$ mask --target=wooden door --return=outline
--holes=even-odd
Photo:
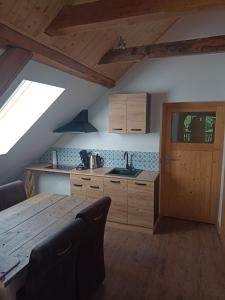
[[[109,97],[109,132],[114,133],[126,133],[126,103],[127,95],[125,94],[114,94]]]
[[[161,215],[216,224],[217,222],[220,191],[221,171],[224,131],[224,102],[194,103],[178,103],[164,104],[163,117],[161,152]]]

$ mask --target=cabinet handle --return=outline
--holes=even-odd
[[[84,185],[80,184],[72,184],[76,187],[82,187]]]
[[[99,186],[92,186],[91,184],[90,188],[97,189],[99,189]]]
[[[142,129],[129,129],[132,131],[142,131]]]
[[[114,183],[119,184],[121,182],[119,181],[110,180],[111,183]]]
[[[141,183],[135,182],[136,185],[143,186],[147,186],[147,184],[145,183]]]
[[[124,129],[122,128],[114,128],[111,130],[116,130],[120,131]]]
[[[83,180],[90,181],[92,179],[90,178],[82,178],[84,177],[80,178]]]

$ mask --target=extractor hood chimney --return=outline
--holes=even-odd
[[[96,132],[98,131],[93,125],[89,123],[88,118],[88,110],[82,110],[73,120],[65,125],[54,130],[55,133],[64,133],[68,132],[81,133]]]

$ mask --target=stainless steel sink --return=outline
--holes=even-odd
[[[119,168],[115,168],[111,170],[105,175],[110,175],[132,177],[136,177],[143,171],[138,169],[133,169]]]

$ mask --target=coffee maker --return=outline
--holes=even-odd
[[[78,165],[76,169],[81,170],[85,170],[89,169],[89,159],[88,152],[86,150],[82,150],[79,152],[81,160],[82,163]]]

